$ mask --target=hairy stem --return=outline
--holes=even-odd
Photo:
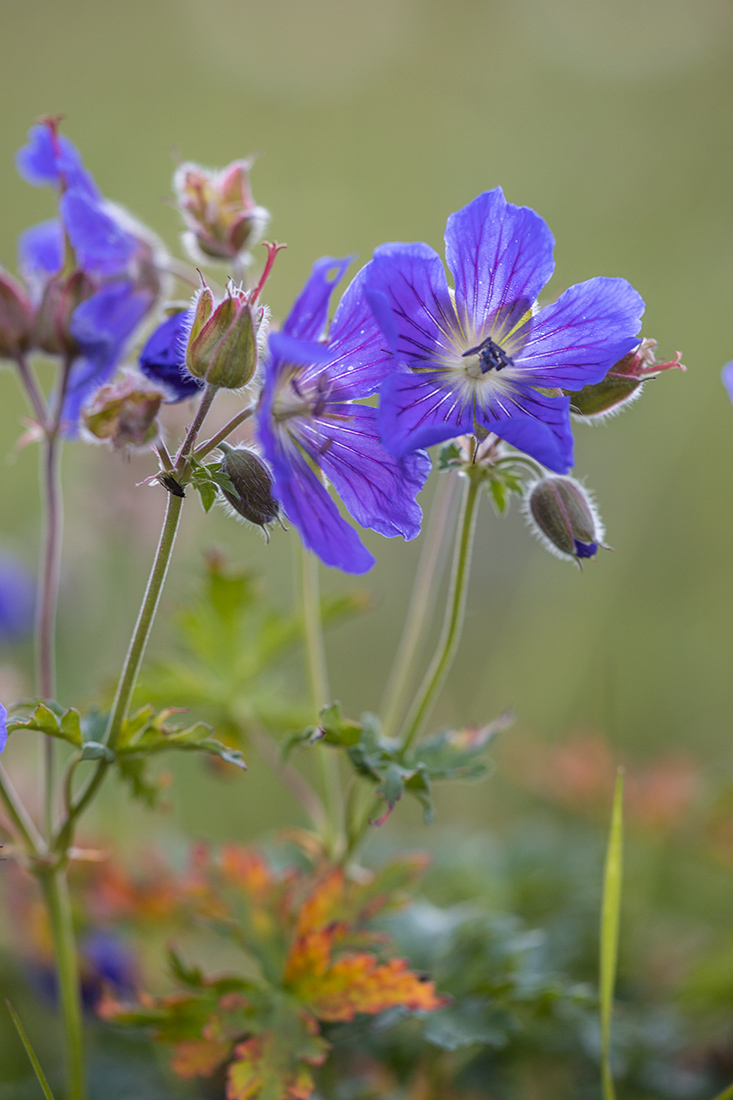
[[[316,721],[322,707],[331,701],[328,680],[321,616],[318,565],[318,559],[301,544],[300,580],[306,662],[313,712]],[[323,745],[318,745],[317,750],[321,772],[327,821],[326,843],[333,855],[341,845],[343,816],[343,803],[337,755]]]
[[[403,710],[420,643],[432,616],[446,552],[446,538],[454,505],[456,479],[448,474],[439,480],[432,506],[427,531],[414,581],[411,598],[394,665],[386,688],[382,710],[382,727],[385,738],[394,736]]]
[[[177,472],[181,472],[191,452],[197,437],[217,393],[217,387],[207,383],[195,415],[177,455],[175,462],[175,468]]]
[[[52,870],[44,869],[39,875],[50,920],[54,945],[59,997],[61,1005],[64,1025],[67,1080],[67,1100],[85,1100],[86,1092],[81,996],[78,963],[69,894],[65,867],[56,867]]]
[[[403,750],[408,750],[419,735],[454,660],[460,639],[464,618],[471,557],[482,481],[481,472],[473,467],[466,470],[466,483],[456,535],[450,586],[441,636],[430,666],[409,711],[402,739]]]
[[[62,440],[57,430],[51,430],[44,441],[41,469],[41,483],[44,506],[44,524],[42,557],[37,608],[36,632],[37,688],[40,696],[47,700],[55,698],[56,686],[55,634],[60,576],[63,527],[63,505],[60,470]],[[46,831],[50,838],[53,825],[53,796],[55,783],[54,738],[46,737],[44,743],[44,802]]]
[[[126,716],[156,612],[172,555],[180,519],[183,498],[168,493],[166,513],[154,561],[143,600],[131,638],[118,684],[106,734],[106,743],[111,750],[115,749],[123,722]],[[93,798],[107,771],[109,764],[106,760],[100,760],[92,777],[84,789],[74,801],[54,845],[54,849],[60,853],[65,852],[72,840],[75,821]]]
[[[255,406],[249,406],[242,410],[229,420],[216,434],[196,448],[194,452],[194,457],[199,461],[213,450],[222,442],[239,426],[252,416],[255,411]]]
[[[46,402],[35,373],[24,355],[19,354],[15,360],[21,382],[36,418],[41,427],[46,430],[49,423],[49,414]]]

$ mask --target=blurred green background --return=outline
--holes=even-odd
[[[502,184],[509,200],[540,211],[556,236],[557,271],[548,293],[598,274],[626,276],[648,301],[643,335],[657,338],[662,360],[681,348],[690,371],[662,376],[624,416],[597,428],[577,427],[577,473],[595,493],[615,552],[601,555],[582,572],[552,558],[530,537],[516,508],[502,520],[483,504],[463,646],[434,722],[484,722],[511,705],[519,717],[490,783],[444,796],[442,819],[476,829],[506,820],[526,805],[515,776],[542,744],[591,727],[608,738],[613,759],[642,761],[669,752],[687,753],[703,778],[731,771],[733,623],[733,411],[720,383],[720,367],[732,356],[733,220],[732,172],[733,12],[729,0],[134,0],[2,0],[0,263],[13,270],[19,229],[52,215],[51,194],[30,188],[14,174],[13,155],[38,115],[59,112],[105,195],[127,206],[176,250],[180,225],[169,205],[170,179],[177,156],[213,166],[256,152],[253,193],[273,214],[270,236],[288,243],[267,289],[275,317],[282,316],[319,255],[357,254],[363,262],[383,240],[425,240],[440,250],[445,217],[483,190]],[[162,492],[135,485],[154,470],[152,463],[77,444],[66,455],[67,533],[60,627],[61,701],[84,699],[113,677],[134,618],[163,508]],[[363,582],[372,594],[372,609],[328,635],[333,690],[351,713],[378,706],[421,546],[366,536],[379,564]],[[186,761],[165,830],[175,821],[196,835],[250,837],[292,815],[260,768],[225,787]],[[279,602],[288,603],[294,533],[274,532],[270,546],[217,511],[208,517],[192,502],[163,605],[171,612],[194,592],[202,548],[219,545],[235,563],[256,566]],[[24,408],[10,371],[0,373],[0,421],[3,449],[1,545],[31,560],[37,555],[36,453],[16,449]],[[124,837],[148,837],[155,821],[119,798],[112,821]],[[8,654],[0,676],[3,693],[28,689],[27,655]],[[715,905],[730,910],[729,869],[716,880]],[[323,586],[337,592],[353,582],[328,572]],[[412,829],[418,816],[401,807],[396,819]],[[172,632],[163,624],[152,641],[159,651]]]

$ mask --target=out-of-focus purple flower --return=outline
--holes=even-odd
[[[733,360],[723,367],[721,373],[723,385],[724,385],[732,403],[733,401]]]
[[[7,743],[8,736],[7,727],[7,711],[4,705],[0,704],[0,754],[3,751]]]
[[[73,431],[83,402],[114,373],[135,330],[155,305],[162,291],[160,271],[161,248],[156,239],[125,212],[103,198],[72,143],[57,131],[57,120],[47,120],[31,128],[28,144],[19,152],[16,162],[20,173],[30,184],[55,186],[59,194],[59,219],[32,227],[21,236],[19,244],[21,270],[39,306],[52,299],[56,321],[64,317],[66,326],[57,341],[72,358],[63,413],[67,427]],[[67,243],[72,251],[75,268],[85,276],[83,301],[65,299],[64,294],[77,292],[80,284],[70,266]]]
[[[184,310],[174,314],[158,326],[146,342],[139,356],[139,366],[142,373],[152,380],[163,385],[169,395],[167,403],[175,403],[196,396],[204,385],[204,380],[195,378],[188,372],[185,366],[186,349],[191,321],[189,312]]]
[[[0,554],[0,642],[12,642],[21,640],[31,634],[33,627],[35,603],[35,585],[33,576],[16,558],[8,554]]]
[[[397,456],[459,435],[490,431],[555,471],[565,472],[573,463],[573,442],[569,418],[570,399],[558,393],[562,388],[576,390],[601,380],[613,364],[637,346],[643,301],[627,281],[617,278],[595,278],[567,289],[556,302],[536,311],[536,298],[553,273],[553,238],[545,222],[533,210],[507,203],[500,187],[484,193],[448,219],[445,236],[447,262],[456,288],[449,291],[443,265],[437,253],[426,244],[386,244],[377,249],[368,270],[366,292],[393,354],[393,369],[381,387],[379,428],[385,447]]]
[[[363,295],[364,271],[358,274],[343,296],[325,340],[330,295],[350,262],[326,257],[318,261],[280,332],[271,335],[258,416],[258,432],[263,452],[272,469],[275,495],[307,545],[328,565],[355,573],[367,572],[375,561],[354,530],[342,517],[326,489],[325,478],[332,483],[349,513],[362,525],[389,537],[400,535],[409,540],[419,533],[422,513],[415,499],[429,473],[431,460],[421,451],[397,459],[380,444],[375,408],[357,402],[375,393],[390,368],[389,355],[383,350],[384,339]]]
[[[83,939],[80,945],[81,965],[81,988],[84,1007],[90,1010],[95,1008],[106,989],[113,991],[117,996],[134,993],[138,984],[138,976],[135,956],[128,945],[112,932],[100,930],[91,933]]]

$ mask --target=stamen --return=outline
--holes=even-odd
[[[482,373],[484,374],[493,369],[499,371],[508,366],[513,366],[513,360],[499,344],[495,343],[491,337],[487,337],[481,344],[464,352],[462,357],[465,358],[474,355],[478,355],[479,365]]]

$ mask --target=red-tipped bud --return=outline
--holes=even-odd
[[[42,298],[36,314],[34,333],[34,343],[40,349],[54,355],[75,355],[78,351],[78,346],[71,333],[71,320],[75,309],[95,291],[95,284],[82,270],[76,270],[68,275],[60,274],[52,276],[45,285]]]
[[[644,338],[634,351],[630,352],[612,367],[601,382],[586,386],[579,391],[563,391],[571,400],[571,413],[582,419],[596,419],[619,412],[626,405],[641,395],[643,383],[666,370],[677,368],[684,372],[686,368],[681,362],[681,352],[677,353],[674,360],[658,364],[655,359],[656,340]]]
[[[280,511],[279,506],[272,493],[272,476],[264,461],[252,450],[242,447],[233,447],[223,442],[219,447],[224,456],[221,465],[221,472],[226,474],[234,488],[234,492],[222,488],[223,494],[230,505],[237,513],[250,522],[263,528],[277,519]]]
[[[258,361],[258,324],[261,320],[261,311],[257,311],[257,319],[245,293],[230,283],[225,298],[216,306],[210,288],[204,286],[197,301],[186,353],[186,367],[192,375],[218,387],[237,389],[247,384],[255,373]]]
[[[242,257],[260,239],[269,220],[269,213],[253,201],[249,181],[250,160],[237,160],[219,172],[212,172],[190,162],[183,163],[175,173],[173,182],[178,207],[187,226],[184,241],[193,258],[198,261],[201,257],[226,262]]]
[[[155,440],[159,433],[157,417],[165,395],[160,391],[146,385],[139,376],[128,372],[119,381],[98,389],[91,402],[82,410],[82,420],[87,431],[97,439],[109,442],[115,450],[147,446]]]
[[[604,528],[596,508],[585,488],[573,478],[561,476],[547,476],[529,486],[525,498],[524,510],[530,527],[549,551],[559,557],[577,562],[581,566],[581,559],[593,557],[603,545]]]
[[[34,318],[33,306],[22,284],[0,268],[0,358],[14,358],[28,350],[32,341]]]

